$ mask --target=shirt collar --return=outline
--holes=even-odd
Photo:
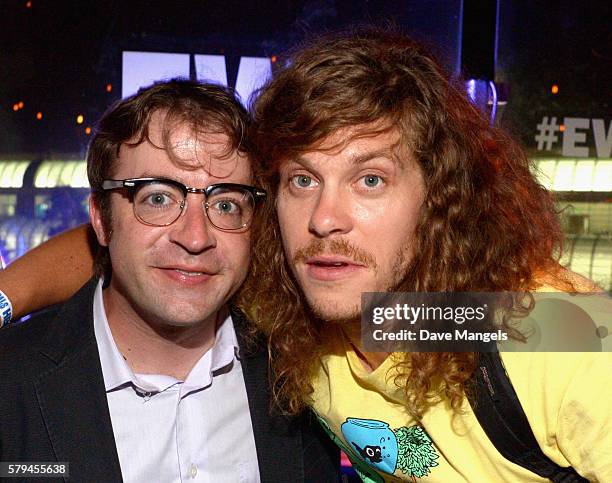
[[[212,384],[214,376],[223,372],[222,369],[229,366],[238,356],[239,347],[232,319],[226,307],[222,308],[218,315],[218,320],[215,341],[211,349],[204,354],[189,373],[184,383],[169,376],[161,375],[152,377],[151,375],[140,376],[134,373],[120,352],[112,336],[104,308],[102,284],[101,279],[96,289],[93,302],[93,314],[94,330],[99,352],[105,388],[107,392],[129,383],[146,392],[159,392],[178,383],[182,384],[181,393],[185,395],[196,390],[202,389]]]
[[[181,397],[193,392],[205,388],[213,383],[213,377],[222,373],[225,368],[232,370],[231,365],[237,357],[238,353],[238,345],[232,319],[226,307],[223,307],[218,314],[216,334],[214,343],[211,349],[204,354],[191,370],[181,388]]]
[[[94,332],[97,343],[106,391],[109,391],[127,383],[135,381],[135,377],[133,372],[118,349],[111,333],[104,307],[102,285],[103,281],[99,280],[95,293],[94,292],[93,311]]]

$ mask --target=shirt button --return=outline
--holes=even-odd
[[[192,463],[189,468],[189,475],[191,478],[195,478],[197,476],[197,472],[198,470],[196,465]]]

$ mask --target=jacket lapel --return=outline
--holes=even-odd
[[[230,307],[231,313],[240,347],[241,361],[247,394],[256,447],[261,480],[264,483],[293,481],[298,482],[304,481],[303,454],[301,432],[296,418],[284,417],[270,410],[270,393],[268,383],[268,358],[265,341],[260,339],[253,342],[247,341],[246,330],[249,323],[244,314],[234,307]]]
[[[69,301],[57,316],[62,319],[55,332],[51,332],[39,350],[55,365],[37,379],[35,386],[37,397],[49,437],[58,461],[70,463],[70,481],[122,481],[121,473],[107,401],[98,351],[93,329],[93,296],[97,281],[91,281]]]

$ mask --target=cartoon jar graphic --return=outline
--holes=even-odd
[[[357,454],[367,463],[371,466],[383,472],[390,474],[394,473],[397,465],[398,447],[396,436],[387,423],[376,420],[352,418],[348,418],[341,426],[342,433],[349,446]]]

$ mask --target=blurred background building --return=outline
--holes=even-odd
[[[594,0],[580,4],[567,1],[543,2],[444,0],[369,1],[327,0],[295,1],[205,1],[159,2],[3,0],[0,33],[0,220],[0,253],[5,264],[54,234],[87,221],[88,186],[84,161],[87,144],[96,120],[112,102],[158,79],[179,75],[228,84],[236,88],[245,103],[290,48],[318,32],[362,23],[393,24],[430,45],[450,72],[465,79],[469,96],[498,123],[513,132],[526,148],[542,185],[554,191],[567,238],[563,261],[570,268],[593,279],[612,291],[612,29],[608,28],[612,10],[610,1]]]

